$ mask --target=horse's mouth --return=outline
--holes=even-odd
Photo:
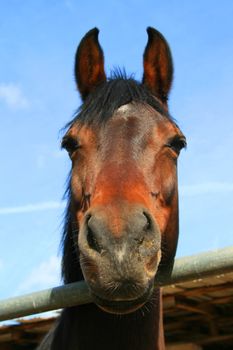
[[[153,288],[149,287],[144,294],[137,298],[133,299],[110,300],[101,298],[101,297],[93,293],[92,294],[94,301],[95,304],[101,309],[106,312],[114,314],[126,314],[131,313],[137,310],[143,306],[150,298],[152,294],[153,290]]]

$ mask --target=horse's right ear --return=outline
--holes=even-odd
[[[97,28],[93,28],[84,36],[79,45],[76,52],[75,61],[75,77],[78,89],[80,93],[83,100],[87,97],[90,92],[102,83],[106,81],[106,77],[104,69],[104,58],[102,49],[98,41],[98,37],[99,31]]]

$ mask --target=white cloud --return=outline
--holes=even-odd
[[[55,256],[51,256],[48,260],[43,262],[38,266],[32,270],[28,276],[22,281],[16,290],[16,294],[28,293],[30,292],[48,288],[55,287],[60,284],[60,258]]]
[[[180,194],[183,196],[194,196],[210,194],[221,194],[231,192],[233,191],[233,183],[210,182],[205,183],[190,185],[184,185],[179,187]]]
[[[20,87],[14,83],[10,83],[6,84],[2,83],[0,85],[0,100],[4,101],[10,108],[17,109],[25,109],[29,107],[29,102],[27,98],[24,95]]]
[[[64,208],[65,206],[64,202],[56,201],[48,201],[46,202],[41,202],[32,204],[28,204],[20,206],[8,207],[0,207],[0,215],[14,214],[23,213],[27,213],[40,211],[57,209]]]

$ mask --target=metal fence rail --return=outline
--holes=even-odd
[[[25,295],[0,301],[0,321],[21,317],[42,312],[54,310],[66,307],[88,303],[92,301],[85,282],[78,282],[67,285],[53,288]],[[177,259],[175,262],[174,268],[170,278],[165,278],[162,282],[160,279],[159,284],[162,286],[189,281],[206,277],[233,272],[233,246],[222,249],[203,253],[187,257]]]

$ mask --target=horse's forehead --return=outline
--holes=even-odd
[[[147,104],[131,102],[127,104],[123,105],[116,110],[113,116],[112,121],[113,123],[124,124],[129,125],[130,121],[137,121],[138,123],[130,123],[136,125],[136,124],[143,126],[143,129],[146,130],[146,128],[150,129],[153,134],[157,133],[162,134],[182,134],[178,126],[174,121],[168,117],[162,114],[151,106]],[[142,128],[139,129],[142,131]]]
[[[145,135],[166,134],[170,130],[176,128],[175,124],[163,115],[162,115],[151,106],[140,103],[131,102],[121,106],[117,109],[115,111],[110,119],[101,125],[95,124],[90,125],[78,122],[73,125],[69,131],[69,134],[74,137],[77,135],[79,139],[85,140],[85,144],[91,141],[95,143],[110,137],[112,139],[118,137],[127,136],[128,141],[133,138]]]
[[[176,133],[180,129],[169,118],[161,114],[152,107],[152,106],[139,103],[132,102],[121,106],[115,111],[113,116],[110,120],[108,131],[112,129],[112,132],[119,130],[127,130],[131,129],[131,134],[135,136],[137,134],[142,136],[146,134],[147,135],[164,135],[172,133]]]

